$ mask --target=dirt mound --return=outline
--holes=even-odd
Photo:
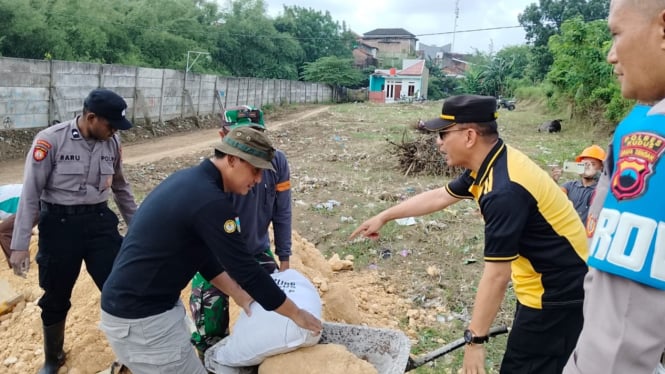
[[[384,284],[381,274],[375,271],[333,273],[329,264],[315,246],[293,232],[293,254],[291,266],[307,276],[318,288],[324,301],[324,319],[328,321],[358,323],[379,327],[397,328],[400,317],[407,315],[407,302],[399,298],[390,287]],[[15,291],[23,294],[25,301],[17,305],[12,313],[0,316],[0,341],[6,342],[0,350],[0,371],[4,373],[19,373],[36,372],[42,363],[43,357],[40,309],[36,303],[42,292],[38,285],[37,270],[34,261],[37,236],[33,236],[32,249],[33,263],[26,279],[16,277],[9,268],[0,269],[0,278],[7,280]],[[100,294],[89,276],[83,270],[72,294],[72,307],[67,318],[65,345],[67,360],[65,367],[59,373],[96,373],[108,367],[113,360],[114,356],[103,335],[98,329]],[[190,291],[187,287],[181,297],[186,305]]]

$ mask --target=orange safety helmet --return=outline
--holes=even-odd
[[[576,157],[576,162],[581,162],[581,159],[587,157],[596,159],[602,162],[604,162],[606,155],[604,149],[597,145],[591,145],[583,150],[581,154]]]

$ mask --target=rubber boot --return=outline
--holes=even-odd
[[[44,365],[37,374],[57,374],[58,370],[65,362],[65,353],[63,349],[65,325],[65,320],[49,326],[43,326],[45,361]]]

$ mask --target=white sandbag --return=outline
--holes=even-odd
[[[321,335],[314,335],[308,330],[301,328],[288,318],[274,312],[265,311],[257,302],[251,304],[251,318],[242,311],[235,324],[231,335],[224,339],[224,343],[213,346],[214,352],[212,357],[220,364],[233,367],[259,365],[266,357],[292,351],[300,347],[311,346],[318,343]],[[295,270],[290,269],[283,272],[276,273],[271,275],[277,284],[296,305],[320,319],[322,314],[322,303],[316,287],[305,277]]]

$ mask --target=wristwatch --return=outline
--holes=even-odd
[[[467,328],[464,332],[464,340],[467,345],[472,344],[482,344],[488,341],[489,337],[487,335],[483,336],[475,336],[471,330]]]

